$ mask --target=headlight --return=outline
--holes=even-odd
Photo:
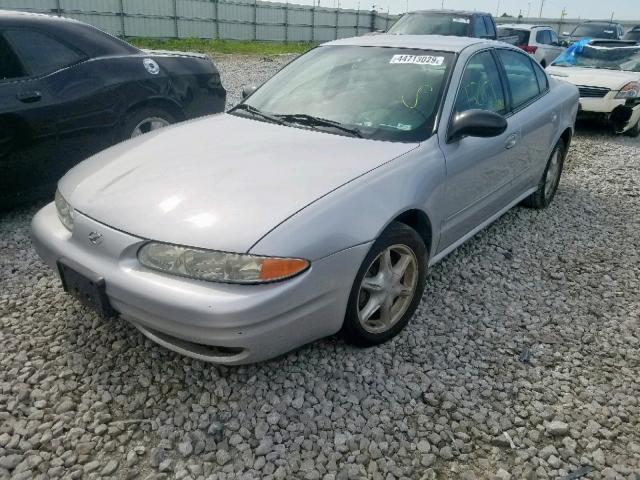
[[[302,259],[269,257],[213,251],[155,242],[148,242],[138,250],[138,258],[141,264],[149,268],[166,273],[200,280],[231,283],[252,284],[277,281],[292,277],[306,270],[309,266],[309,262]]]
[[[623,86],[617,94],[615,98],[620,99],[624,99],[640,97],[640,82],[630,82]]]
[[[58,216],[61,222],[69,231],[73,231],[73,214],[74,212],[71,206],[64,198],[58,190],[56,190],[55,195],[55,204],[57,211]]]

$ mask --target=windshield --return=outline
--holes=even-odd
[[[345,134],[380,140],[413,142],[427,139],[432,133],[445,81],[453,56],[449,53],[397,48],[348,46],[325,46],[316,48],[291,63],[269,80],[244,102],[232,110],[233,114],[305,128],[310,127],[330,133]]]
[[[387,32],[391,34],[426,35],[465,36],[469,36],[469,30],[470,18],[458,15],[442,14],[413,13],[404,15]]]
[[[530,37],[530,32],[526,30],[505,27],[503,28],[498,28],[498,34],[500,37],[517,36],[518,38],[516,45],[528,45]]]
[[[573,37],[587,37],[598,38],[613,39],[617,38],[615,25],[582,24],[575,28],[571,35]]]
[[[574,66],[581,67],[629,71],[634,72],[640,72],[640,45],[636,47],[626,47],[610,48],[588,45],[584,45],[582,48],[578,48],[571,51],[571,47],[564,53],[557,58],[552,64],[556,66]]]

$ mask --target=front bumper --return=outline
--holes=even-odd
[[[315,340],[335,333],[341,328],[351,287],[357,271],[370,246],[365,244],[347,249],[314,262],[305,273],[286,281],[263,285],[238,285],[204,282],[167,275],[148,270],[137,262],[136,253],[145,240],[106,226],[80,213],[75,213],[73,234],[64,228],[57,217],[55,206],[51,203],[38,212],[32,222],[33,243],[40,257],[57,272],[56,262],[63,256],[104,277],[108,299],[114,309],[152,340],[182,354],[201,360],[230,365],[255,362],[271,358]],[[102,243],[95,245],[88,240],[91,232],[102,234]]]
[[[613,125],[614,129],[617,133],[622,133],[628,130],[638,123],[640,119],[640,103],[632,103],[624,99],[614,99],[616,92],[612,92],[603,98],[587,98],[581,97],[579,101],[580,105],[578,117],[584,119],[601,119]]]

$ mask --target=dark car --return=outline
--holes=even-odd
[[[224,111],[226,96],[218,70],[207,56],[201,54],[145,51],[79,21],[31,13],[0,12],[0,208],[13,206],[27,199],[51,193],[58,179],[72,166],[91,155],[120,141],[178,121]]]
[[[584,38],[611,40],[620,40],[624,35],[624,27],[620,24],[615,22],[597,21],[585,21],[574,28],[573,32],[562,32],[561,42],[566,46],[570,45]]]
[[[422,10],[405,13],[389,30],[388,34],[427,35],[437,35],[471,37],[498,40],[513,44],[517,42],[517,36],[499,37],[495,22],[491,14],[474,11],[444,10]]]
[[[626,35],[622,38],[625,40],[635,41],[636,43],[640,43],[640,25],[637,25],[633,27],[625,34]]]

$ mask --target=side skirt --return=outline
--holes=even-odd
[[[527,197],[536,191],[537,186],[526,191],[510,203],[466,234],[458,240],[431,258],[428,264],[428,267],[434,265],[440,261],[446,256],[461,245],[471,238],[477,233],[482,230],[495,221],[508,211]]]

